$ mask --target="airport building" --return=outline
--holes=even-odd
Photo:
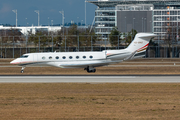
[[[102,35],[103,36],[105,40],[108,36],[112,28],[116,26],[120,32],[125,32],[125,33],[129,32],[133,29],[137,30],[139,32],[153,32],[161,36],[157,39],[163,40],[165,35],[165,34],[170,27],[173,34],[171,35],[176,36],[176,40],[178,40],[179,36],[180,16],[180,0],[164,0],[160,1],[154,0],[92,0],[90,1],[86,1],[88,2],[96,5],[98,7],[95,11],[95,28],[96,34]]]
[[[61,26],[30,26],[16,27],[9,27],[0,25],[0,32],[2,30],[6,30],[15,29],[19,30],[22,34],[27,35],[28,35],[29,32],[33,34],[36,34],[37,31],[41,31],[54,32],[60,31],[62,28]]]

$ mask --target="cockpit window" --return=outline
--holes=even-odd
[[[24,55],[19,58],[28,58],[28,55]]]

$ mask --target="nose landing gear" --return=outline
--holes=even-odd
[[[21,73],[25,73],[24,72],[25,67],[23,66],[21,70]]]

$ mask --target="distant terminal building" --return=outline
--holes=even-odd
[[[153,32],[157,34],[161,36],[157,39],[163,39],[164,36],[167,31],[167,30],[170,26],[172,29],[172,34],[176,35],[178,39],[179,38],[178,31],[179,33],[180,19],[180,0],[160,0],[162,1],[154,0],[94,0],[90,1],[90,0],[86,2],[88,2],[96,5],[97,9],[95,11],[95,26],[96,34],[100,34],[101,35],[106,39],[113,27],[117,26],[119,31],[127,33],[133,29],[137,30],[139,32]]]
[[[63,30],[63,27],[62,25],[56,25],[50,26],[46,25],[40,26],[32,26],[34,25],[30,26],[17,26],[17,27],[7,24],[9,25],[0,25],[0,31],[4,30],[8,30],[15,29],[19,31],[24,35],[28,35],[30,33],[35,34],[40,31],[51,32],[57,32]],[[80,30],[86,29],[89,27],[84,25],[86,24],[78,23],[78,24],[73,22],[72,20],[71,23],[66,23],[64,27],[65,28],[64,30],[66,33],[67,35],[68,33],[68,31],[67,31],[71,25],[76,24],[78,29],[82,29]]]
[[[60,31],[62,27],[60,26],[29,26],[15,27],[10,27],[1,25],[0,28],[0,30],[4,30],[17,29],[23,34],[26,35],[28,35],[29,32],[33,34],[36,34],[37,31],[41,31],[54,32]]]

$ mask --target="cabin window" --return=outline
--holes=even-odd
[[[64,56],[61,58],[66,59],[66,57]]]
[[[87,56],[83,56],[84,60],[86,57]]]
[[[76,56],[76,59],[79,59],[79,56]]]
[[[92,56],[88,57],[91,59],[94,57]]]
[[[50,59],[52,59],[51,55],[49,58]]]
[[[69,59],[72,59],[74,57],[70,56],[69,55]]]
[[[45,57],[43,55],[42,59],[45,60]]]
[[[28,58],[28,55],[24,55],[19,58]]]
[[[58,55],[57,57],[56,55],[56,59],[59,59]]]

